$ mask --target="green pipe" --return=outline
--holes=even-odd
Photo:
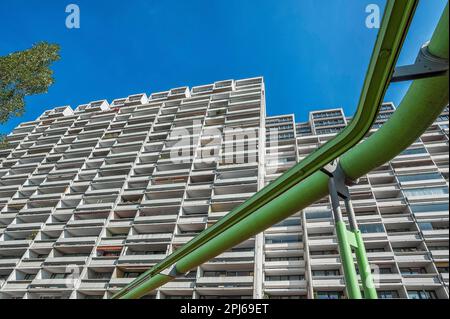
[[[357,274],[354,265],[354,261],[350,244],[349,243],[347,235],[347,230],[345,222],[339,220],[336,224],[336,234],[338,241],[338,245],[340,253],[341,262],[343,267],[347,294],[350,299],[362,299],[360,288],[357,278]]]
[[[353,234],[347,231],[347,227],[343,219],[340,203],[340,196],[339,196],[336,184],[335,177],[330,177],[328,181],[328,188],[330,195],[331,205],[334,219],[337,241],[340,254],[340,259],[344,273],[347,295],[352,299],[361,299],[361,293],[353,257],[352,252],[352,247],[349,236],[353,236]],[[351,204],[350,200],[345,200],[348,218],[351,226],[353,225],[357,227],[353,209],[349,209]],[[353,248],[356,244],[353,239]]]
[[[370,265],[367,256],[362,235],[360,229],[352,231],[353,232],[357,246],[355,252],[358,264],[358,268],[360,272],[361,280],[364,292],[364,299],[376,299],[378,298],[376,290],[374,286],[374,283]]]
[[[359,144],[345,154],[340,160],[341,166],[349,178],[355,179],[380,166],[396,156],[416,141],[421,135],[434,121],[440,114],[449,101],[448,74],[446,76],[417,80],[412,83],[399,106],[390,119],[374,134],[363,143]],[[449,55],[448,3],[429,44],[430,53],[440,58],[448,59]],[[387,142],[391,147],[386,147]],[[431,107],[436,105],[441,107]]]
[[[156,274],[156,275],[152,277],[141,285],[123,295],[121,298],[124,299],[135,299],[139,298],[143,296],[149,292],[161,286],[174,279],[174,278],[169,276],[160,274]]]
[[[444,13],[440,19],[436,28],[437,31],[433,33],[431,40],[429,44],[429,49],[430,53],[438,57],[448,59],[449,55],[449,43],[448,39],[449,35],[448,33],[449,23],[449,17],[448,13],[449,7],[448,1],[444,11]]]
[[[213,225],[205,230],[138,278],[113,297],[119,297],[129,290],[133,289],[153,276],[174,264],[181,258],[188,255],[209,240],[251,214],[258,209],[274,199],[324,166],[329,163],[359,142],[369,130],[377,114],[386,90],[402,44],[413,16],[418,0],[389,0],[386,6],[385,12],[364,83],[358,107],[353,119],[346,128],[333,139],[315,151],[264,188],[229,213]]]
[[[341,157],[341,165],[348,176],[355,179],[367,173],[376,167],[392,159],[418,138],[437,117],[448,103],[448,75],[437,78],[418,80],[414,82],[397,110],[389,121],[368,139]],[[321,172],[317,171],[279,196],[229,228],[213,237],[201,246],[178,260],[175,265],[175,269],[180,273],[185,273],[256,234],[266,229],[327,195],[328,191],[328,176]],[[139,298],[155,288],[153,276],[148,282],[153,282],[148,289],[140,289],[142,283],[123,294],[118,294],[112,298]],[[439,52],[443,46],[447,46],[447,58],[448,56],[448,31],[444,23],[440,23],[435,33],[445,32],[446,36],[433,36],[432,41],[439,38],[443,43],[431,43],[437,48],[435,52]],[[391,134],[398,133],[408,138],[409,143],[399,143],[398,138]],[[443,15],[448,19],[448,5]],[[378,151],[383,148],[383,152]]]

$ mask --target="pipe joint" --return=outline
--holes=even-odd
[[[397,82],[414,80],[433,77],[442,76],[448,74],[449,66],[449,62],[448,58],[442,58],[435,55],[430,52],[429,47],[429,42],[426,42],[421,48],[416,59],[414,64],[398,67],[395,70],[391,82]]]

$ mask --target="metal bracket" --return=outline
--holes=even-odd
[[[350,199],[350,194],[347,186],[351,186],[357,184],[359,180],[354,181],[348,178],[343,170],[340,165],[338,159],[332,162],[321,169],[321,171],[334,179],[335,184],[338,195],[344,199]]]
[[[402,66],[395,68],[395,70],[391,82],[399,82],[434,77],[441,76],[447,74],[449,69],[449,63],[448,59],[444,59],[437,57],[433,55],[429,52],[428,47],[429,42],[427,42],[420,50],[418,55],[414,64],[410,65]]]
[[[190,272],[188,272],[185,274],[179,273],[176,268],[176,264],[174,264],[169,267],[161,271],[160,274],[168,276],[175,278],[184,275],[186,275]]]
[[[329,191],[332,204],[332,208],[334,216],[336,222],[343,220],[342,213],[340,207],[340,199],[341,197],[344,201],[349,220],[351,231],[357,231],[358,227],[356,219],[351,200],[351,197],[348,186],[357,184],[359,180],[354,181],[348,178],[339,163],[339,159],[336,159],[331,163],[322,168],[321,171],[326,174],[330,177],[329,182]]]

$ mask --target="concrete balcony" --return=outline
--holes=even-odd
[[[268,244],[266,242],[265,246],[265,250],[267,251],[272,250],[286,250],[303,249],[303,243],[299,242],[297,243],[286,243]]]
[[[266,270],[273,269],[281,269],[294,268],[298,269],[306,267],[305,266],[305,262],[301,260],[297,260],[299,261],[265,261],[264,263],[264,267]]]
[[[440,286],[440,283],[438,277],[434,275],[430,275],[432,276],[423,277],[419,277],[411,276],[412,277],[407,276],[403,276],[403,283],[407,286],[411,285],[412,286],[421,286],[419,287],[426,286]]]
[[[375,261],[390,260],[394,260],[395,258],[394,253],[392,252],[368,252],[367,254],[369,261]]]
[[[112,209],[113,205],[113,203],[98,203],[94,204],[83,204],[78,206],[77,209],[78,211],[83,210],[108,210]]]
[[[42,223],[26,223],[14,224],[10,224],[7,228],[8,231],[28,230],[39,230],[45,224],[41,222]]]
[[[67,288],[72,284],[73,286],[73,279],[67,278],[65,279],[34,279],[30,285],[30,288],[44,287]]]
[[[48,257],[44,262],[45,265],[68,265],[73,264],[84,265],[88,257],[82,256],[67,256],[65,257]]]
[[[418,253],[414,254],[406,253],[396,253],[395,260],[399,263],[409,263],[407,264],[413,263],[417,263],[430,262],[430,258],[428,254],[429,253]]]
[[[412,234],[403,234],[399,233],[401,234],[389,234],[388,237],[391,242],[416,242],[421,241],[421,239],[420,235],[416,233]]]
[[[413,221],[411,220],[413,219],[409,216],[402,216],[398,217],[382,217],[382,219],[383,223],[388,224],[406,223]]]
[[[98,247],[109,246],[121,246],[125,244],[126,239],[124,238],[116,239],[118,238],[103,238],[100,240],[100,244],[99,242]]]
[[[123,220],[119,219],[117,220],[109,220],[107,227],[129,227],[133,224],[133,220]]]
[[[92,245],[96,243],[97,237],[91,236],[87,236],[85,237],[76,237],[64,238],[60,238],[56,241],[55,246],[66,245]]]
[[[237,193],[235,194],[231,194],[217,195],[213,195],[212,200],[212,201],[216,202],[231,201],[231,200],[234,201],[242,200],[243,201],[247,199],[253,195],[255,193]]]
[[[111,280],[109,282],[109,286],[123,286],[127,285],[132,282],[135,278],[111,278]]]
[[[448,263],[449,257],[449,250],[431,250],[431,255],[432,253],[433,259],[437,262],[443,262],[447,261]]]
[[[117,257],[93,257],[91,260],[89,265],[91,266],[102,267],[114,267],[117,263]]]
[[[182,200],[182,198],[168,198],[166,199],[158,199],[144,200],[142,201],[142,205],[149,206],[159,206],[176,205],[180,205]]]
[[[125,204],[127,203],[120,203],[115,207],[115,211],[117,212],[124,211],[137,211],[137,210],[139,207],[140,206],[139,203]]]
[[[170,241],[173,234],[169,233],[162,233],[160,234],[145,234],[129,235],[126,241],[129,242],[161,242]]]
[[[31,282],[32,281],[16,280],[11,280],[7,282],[6,282],[2,289],[4,291],[26,291],[29,286]],[[1,284],[0,282],[0,286],[1,288]]]
[[[103,290],[107,289],[108,285],[108,280],[103,280],[87,279],[83,279],[78,289],[79,290]]]
[[[38,194],[30,196],[30,199],[37,200],[43,200],[54,199],[58,199],[62,198],[63,194],[59,193],[60,194]]]
[[[312,256],[310,262],[311,266],[327,266],[325,267],[334,266],[339,266],[341,265],[340,258],[338,257],[327,257],[323,258],[316,256]]]
[[[154,254],[152,255],[124,255],[120,256],[118,260],[118,264],[155,264],[159,262],[165,258],[165,254]]]
[[[422,231],[422,233],[425,239],[444,239],[448,240],[449,238],[449,230],[447,229],[443,230],[426,230]]]
[[[135,224],[144,224],[149,223],[147,224],[158,223],[175,223],[177,219],[177,215],[158,215],[156,216],[137,216],[134,221]]]
[[[62,231],[64,229],[65,225],[64,223],[56,223],[52,224],[47,224],[43,226],[42,230],[46,232],[49,231]]]
[[[393,283],[397,284],[401,284],[402,282],[402,276],[399,274],[378,274],[374,273],[374,282],[378,282],[382,284],[386,284],[390,283],[393,284]]]
[[[4,258],[0,259],[0,268],[4,268],[7,267],[9,268],[14,267],[19,263],[20,259],[21,258],[13,258],[3,259]]]
[[[169,290],[175,290],[179,292],[182,291],[190,290],[194,288],[195,284],[193,281],[170,281],[159,289],[163,292]]]
[[[281,280],[277,281],[273,280],[265,280],[264,283],[264,288],[267,289],[284,289],[282,290],[288,289],[286,290],[295,289],[306,289],[306,281],[302,280]]]
[[[45,259],[43,258],[39,258],[41,259],[24,259],[20,261],[19,265],[21,269],[28,268],[40,268],[42,265]]]
[[[110,189],[97,189],[87,190],[85,194],[88,195],[96,195],[117,194],[120,192],[121,188],[112,188]]]
[[[29,240],[7,240],[5,241],[0,241],[0,248],[27,248],[30,244],[33,241]]]
[[[243,286],[245,285],[249,285],[249,286],[253,285],[253,276],[235,276],[231,277],[201,277],[197,279],[197,285],[210,286],[208,285],[217,286],[225,286],[229,287],[235,285]]]
[[[178,223],[180,225],[198,224],[202,224],[207,222],[208,218],[205,216],[199,216],[191,217],[188,215],[184,216],[181,216]]]
[[[106,220],[104,219],[89,219],[85,220],[70,220],[67,222],[67,226],[75,227],[90,226],[102,226],[105,224]]]
[[[195,237],[193,236],[186,236],[176,235],[173,239],[173,244],[180,245],[185,244],[189,241]]]
[[[343,278],[343,276],[331,276],[327,277],[314,277],[313,279],[313,283],[314,287],[321,288],[332,288],[330,287],[336,288],[340,288],[345,287],[345,282]]]
[[[31,246],[32,249],[51,249],[53,246],[55,242],[56,241],[51,240],[47,240],[37,241],[35,240]]]

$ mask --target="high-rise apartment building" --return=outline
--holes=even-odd
[[[182,87],[159,93],[134,95],[111,102],[97,101],[76,108],[60,107],[45,112],[35,121],[22,123],[8,135],[9,147],[0,151],[0,298],[109,298],[141,273],[181,246],[331,138],[351,120],[339,109],[310,112],[309,122],[297,124],[293,115],[266,116],[263,78],[229,80],[192,88]],[[379,295],[383,298],[448,298],[449,247],[448,191],[448,107],[438,120],[407,150],[393,160],[361,178],[358,184],[351,187],[352,199],[374,273]],[[345,298],[345,288],[328,197],[191,271],[147,296],[152,298]],[[394,105],[386,103],[371,134],[394,112]]]

